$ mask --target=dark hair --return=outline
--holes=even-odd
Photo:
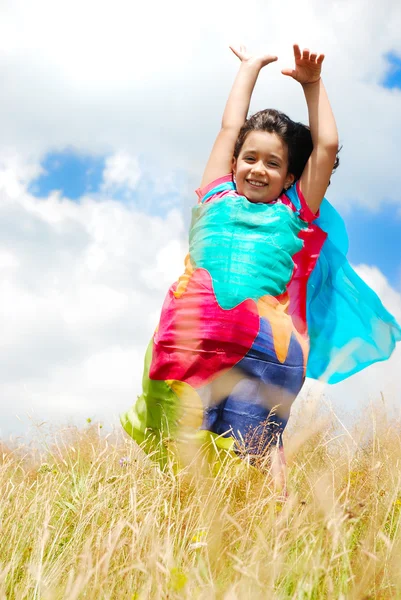
[[[288,148],[288,172],[295,176],[295,180],[300,178],[313,149],[312,139],[309,127],[301,123],[294,122],[286,114],[274,109],[266,109],[256,113],[247,120],[240,130],[234,149],[234,158],[238,158],[239,154],[248,134],[252,131],[264,131],[277,134],[281,138]],[[333,169],[333,173],[338,166],[339,162],[338,154],[339,148]]]

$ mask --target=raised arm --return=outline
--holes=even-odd
[[[233,52],[241,61],[240,68],[233,85],[223,115],[221,129],[215,141],[202,178],[201,189],[216,179],[231,172],[234,149],[239,132],[247,117],[252,93],[260,71],[266,65],[277,60],[276,56],[267,55],[257,56],[251,56],[242,45],[240,50],[230,47]]]
[[[327,190],[338,150],[338,134],[335,121],[324,85],[321,79],[321,66],[325,55],[312,53],[307,49],[301,51],[298,45],[294,45],[295,68],[282,70],[282,74],[291,76],[302,85],[307,103],[309,116],[309,123],[313,145],[313,150],[300,179],[300,188],[310,209],[316,214]]]

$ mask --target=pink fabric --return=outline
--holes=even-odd
[[[319,210],[315,215],[308,205],[302,192],[300,188],[300,183],[299,179],[296,183],[296,187],[297,193],[301,203],[301,209],[299,213],[301,218],[308,223],[314,220],[319,217]]]
[[[203,188],[199,188],[195,190],[198,197],[198,203],[201,203],[203,197],[211,190],[215,187],[224,183],[233,181],[233,177],[232,172],[211,182]],[[213,199],[217,197],[222,197],[232,192],[234,190],[223,190],[223,191],[213,195],[207,202],[209,202],[213,197]]]
[[[290,303],[288,311],[292,318],[296,328],[302,335],[307,333],[306,311],[307,303],[307,285],[309,276],[316,264],[322,247],[328,235],[313,222],[319,215],[319,210],[315,215],[307,204],[299,185],[299,180],[296,184],[296,189],[301,205],[299,212],[300,218],[309,224],[308,228],[300,232],[299,236],[304,242],[303,248],[293,257],[294,265],[294,269],[292,277],[287,287]],[[281,201],[288,206],[295,212],[298,210],[285,194],[280,197]]]
[[[163,317],[155,334],[153,356],[149,375],[152,380],[174,380],[183,381],[196,388],[209,382],[224,370],[232,367],[242,359],[250,349],[259,331],[259,317],[256,303],[249,298],[230,310],[221,309],[215,296],[210,275],[207,270],[199,268],[194,271],[185,289],[178,298],[174,293],[174,289],[170,289],[162,309]]]

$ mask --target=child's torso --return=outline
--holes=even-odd
[[[285,292],[294,272],[294,257],[303,249],[304,241],[298,236],[301,232],[308,229],[308,224],[301,220],[293,210],[280,201],[272,204],[252,204],[242,196],[234,195],[196,206],[193,210],[193,216],[189,242],[190,269],[203,268],[210,274],[218,303],[222,308],[229,309],[237,305],[244,300],[251,299],[257,302],[263,296],[280,296]]]

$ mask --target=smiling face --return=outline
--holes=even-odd
[[[277,134],[258,130],[254,130],[248,134],[240,151],[237,159],[233,159],[233,171],[236,181],[237,193],[244,196],[250,201],[257,203],[268,203],[277,199],[281,194],[283,189],[292,184],[294,180],[294,176],[288,173],[288,150],[286,145]]]

